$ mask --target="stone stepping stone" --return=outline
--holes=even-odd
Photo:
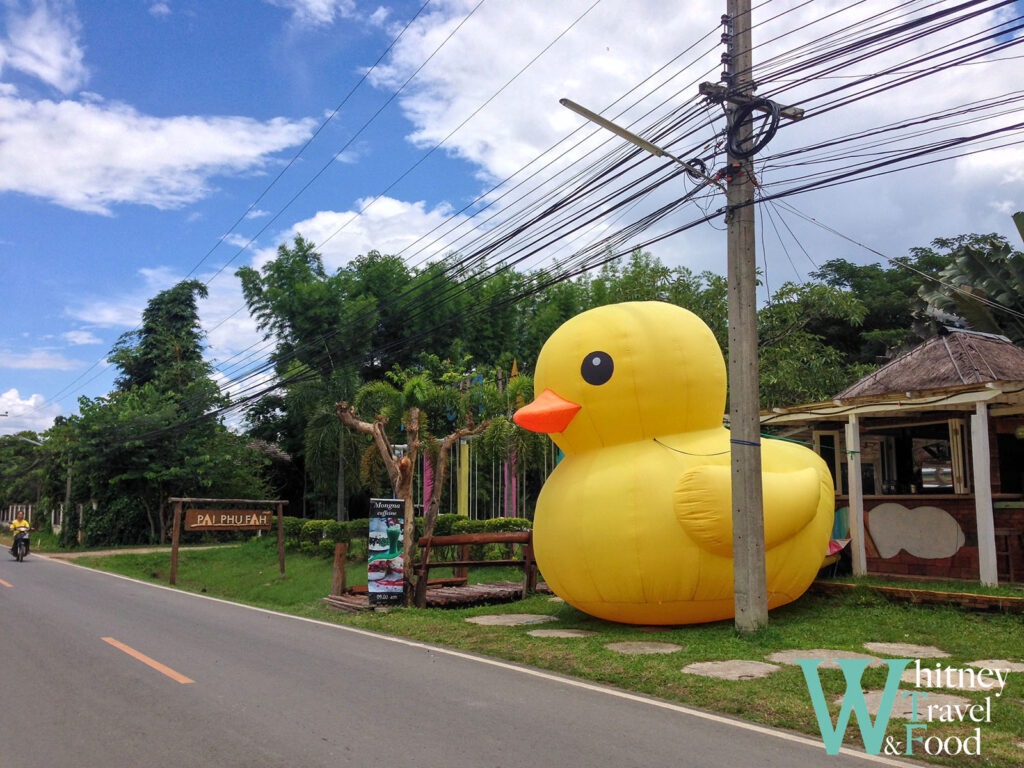
[[[597,634],[596,632],[573,629],[539,629],[535,630],[530,630],[527,634],[534,637],[547,638],[579,638],[592,636]]]
[[[556,596],[548,598],[548,601],[552,603],[565,603],[564,599],[563,599],[559,597]]]
[[[973,704],[971,700],[961,696],[933,692],[929,692],[926,700],[923,696],[916,697],[909,695],[903,697],[902,692],[897,697],[892,709],[892,717],[909,720],[913,715],[913,700],[917,699],[917,715],[919,720],[928,722],[928,706],[943,707],[951,705],[963,707]],[[868,711],[873,716],[877,716],[884,691],[866,691],[864,696]],[[840,696],[833,700],[838,705],[842,705],[844,696]],[[934,715],[937,722],[940,713],[936,711]]]
[[[558,620],[554,616],[531,614],[499,614],[497,615],[483,615],[466,618],[465,621],[471,623],[486,626],[516,626],[545,623]]]
[[[747,680],[765,677],[781,669],[779,666],[762,662],[745,660],[727,660],[720,661],[693,663],[682,669],[683,673],[728,680]]]
[[[885,666],[884,662],[871,655],[842,650],[822,649],[811,649],[809,650],[790,650],[773,653],[766,657],[769,661],[796,666],[797,660],[806,659],[824,659],[818,666],[818,669],[841,669],[834,659],[871,659],[869,667],[876,668]]]
[[[970,676],[965,672],[962,676],[960,672],[961,667],[952,667],[952,676],[948,679],[945,671],[946,667],[941,668],[941,680],[936,680],[935,668],[922,665],[921,672],[921,683],[920,688],[929,690],[929,701],[931,701],[931,690],[959,690],[975,692],[986,692],[990,693],[1000,690],[991,675],[986,675],[984,679],[988,683],[988,687],[978,685],[979,680],[978,676]],[[918,687],[917,681],[918,673],[915,668],[907,668],[900,680]]]
[[[673,653],[682,650],[682,646],[673,643],[655,642],[617,642],[605,644],[605,647],[611,650],[628,655],[665,654]]]
[[[927,658],[947,658],[950,654],[934,646],[930,646],[904,643],[867,642],[862,646],[873,653],[904,658],[920,659]]]
[[[967,666],[983,669],[994,669],[1007,670],[1011,672],[1024,672],[1024,663],[1010,661],[1003,659],[987,659],[971,662],[967,662]]]

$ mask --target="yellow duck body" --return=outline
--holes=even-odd
[[[555,593],[585,613],[614,621],[642,624],[687,624],[727,619],[734,615],[729,431],[721,425],[726,396],[724,359],[710,329],[692,312],[661,302],[632,302],[601,307],[574,317],[554,332],[540,353],[534,381],[537,400],[516,413],[517,424],[549,434],[566,454],[544,485],[536,507],[533,544],[541,574]],[[762,468],[769,609],[793,601],[807,589],[822,563],[833,522],[834,499],[831,475],[824,462],[812,451],[790,442],[762,441]]]

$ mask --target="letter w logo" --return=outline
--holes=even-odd
[[[911,663],[910,659],[885,660],[888,666],[888,675],[876,719],[872,723],[861,684],[861,679],[870,659],[837,659],[846,680],[846,690],[836,723],[833,728],[817,669],[823,659],[805,659],[796,661],[802,668],[827,753],[833,755],[838,753],[852,712],[856,714],[866,751],[871,754],[879,754],[898,691],[901,677],[906,667]]]

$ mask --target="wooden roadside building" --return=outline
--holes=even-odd
[[[1024,580],[1024,351],[1004,337],[948,328],[845,389],[831,401],[779,408],[761,414],[762,426],[777,436],[811,442],[833,471],[838,520],[848,519],[854,573],[979,580],[984,584]]]

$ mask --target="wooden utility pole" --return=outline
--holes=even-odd
[[[758,355],[753,165],[751,159],[734,157],[730,152],[727,194],[727,255],[731,450],[735,625],[740,632],[751,632],[768,624],[760,441]],[[726,34],[723,38],[728,46],[724,79],[730,96],[751,98],[753,90],[749,0],[727,0]],[[735,101],[727,101],[729,136],[736,136],[730,146],[750,141],[752,127],[750,119],[734,124],[739,107]]]

